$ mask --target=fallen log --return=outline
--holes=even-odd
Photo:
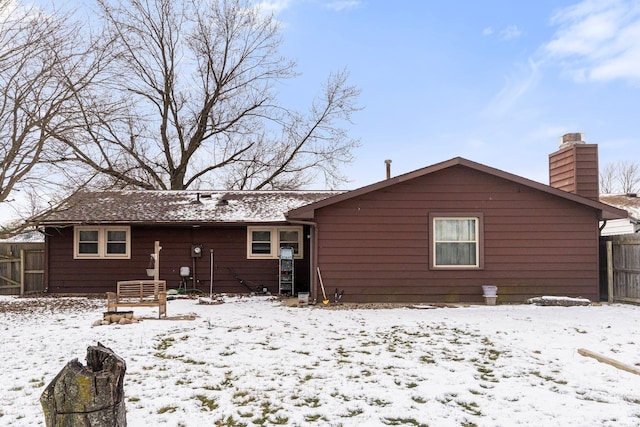
[[[622,370],[638,375],[640,375],[640,369],[630,365],[625,364],[614,359],[604,356],[583,348],[578,349],[579,354],[586,357],[590,357],[595,359],[602,363],[608,364]]]
[[[126,427],[126,415],[123,380],[126,369],[126,362],[109,349],[98,342],[98,346],[88,346],[85,367],[75,359],[69,362],[58,374],[45,389],[40,398],[47,427]]]

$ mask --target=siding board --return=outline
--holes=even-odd
[[[483,302],[481,284],[498,285],[499,302],[522,302],[530,297],[544,295],[578,295],[598,300],[598,224],[596,211],[576,203],[528,188],[524,188],[519,184],[464,167],[456,166],[389,187],[318,209],[315,213],[321,236],[318,255],[325,285],[329,289],[339,288],[345,290],[344,301],[361,302],[383,301],[408,302]],[[429,269],[429,216],[431,212],[482,213],[484,221],[484,269]]]
[[[278,293],[278,259],[250,260],[246,257],[246,227],[194,228],[140,226],[131,228],[131,260],[73,260],[73,228],[49,229],[49,270],[48,281],[49,293],[101,293],[114,290],[118,280],[146,279],[146,269],[156,240],[160,241],[160,279],[166,280],[168,289],[178,288],[181,280],[179,267],[188,266],[200,281],[196,288],[208,293],[210,282],[210,250],[214,250],[214,292],[237,293],[246,293],[259,287],[265,287],[272,293]],[[307,260],[295,260],[296,276],[296,289],[309,290],[309,264]],[[202,258],[196,258],[195,271],[191,252],[191,244],[202,244],[204,249]],[[309,254],[309,240],[305,239],[305,254]],[[241,284],[238,278],[243,279],[247,286]],[[188,286],[192,288],[193,282],[189,281]]]

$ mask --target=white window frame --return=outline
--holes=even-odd
[[[74,259],[130,259],[131,255],[131,231],[129,226],[74,226]],[[108,242],[107,237],[109,231],[124,231],[126,235],[125,249],[125,253],[121,254],[119,253],[115,254],[107,252]],[[97,253],[80,253],[80,231],[98,231],[98,249]]]
[[[431,267],[437,269],[479,269],[483,268],[482,232],[481,234],[483,220],[482,215],[473,216],[444,214],[433,214],[430,219],[431,227],[432,257]],[[437,253],[436,247],[438,243],[475,243],[475,264],[438,264]],[[460,240],[450,241],[437,239],[437,228],[436,223],[440,220],[447,220],[474,221],[475,225],[474,240]]]
[[[294,259],[302,259],[304,256],[303,252],[304,250],[303,227],[299,226],[275,226],[271,227],[267,226],[251,226],[247,228],[247,259],[277,259],[280,255],[280,231],[296,231],[298,234],[298,251],[294,255]],[[253,242],[252,238],[255,231],[266,231],[270,233],[270,253],[266,254],[256,254],[252,252],[252,246]]]

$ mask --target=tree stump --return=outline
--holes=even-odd
[[[126,427],[126,415],[123,380],[126,369],[125,361],[108,348],[99,343],[95,346],[87,347],[86,368],[75,358],[67,364],[44,390],[40,398],[47,427]]]

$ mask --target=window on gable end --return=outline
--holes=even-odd
[[[433,213],[429,215],[430,227],[431,268],[458,269],[483,269],[483,241],[482,237],[483,219],[483,214],[453,214]]]

